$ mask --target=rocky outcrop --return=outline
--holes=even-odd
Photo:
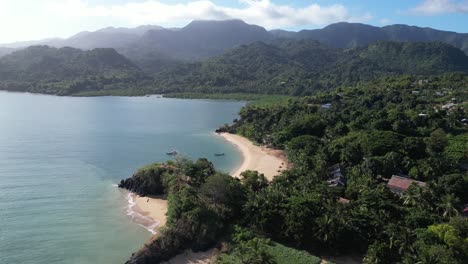
[[[119,183],[118,187],[126,189],[137,194],[141,196],[154,195],[159,195],[167,193],[168,183],[168,179],[169,175],[173,173],[175,167],[170,166],[157,163],[155,163],[144,167],[140,169],[130,178],[123,180]]]

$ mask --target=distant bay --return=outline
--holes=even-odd
[[[241,163],[241,156],[234,146],[213,134],[214,129],[233,120],[244,103],[231,101],[187,100],[150,97],[99,97],[81,98],[0,92],[0,263],[122,263],[152,235],[142,227],[132,222],[126,214],[127,201],[125,192],[116,188],[114,184],[129,176],[140,166],[157,161],[164,161],[171,158],[164,153],[174,148],[185,157],[192,158],[206,157],[212,161],[219,170],[230,171]],[[225,152],[226,156],[214,157],[215,152]]]

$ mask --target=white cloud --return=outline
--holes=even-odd
[[[421,15],[435,15],[449,13],[468,13],[468,1],[464,0],[463,1],[445,0],[425,0],[424,2],[412,9],[411,8],[411,13]]]
[[[373,17],[368,13],[353,15],[342,5],[337,4],[325,6],[314,4],[299,8],[288,5],[280,5],[273,3],[269,0],[240,0],[241,6],[237,8],[218,5],[208,0],[201,0],[184,3],[164,3],[160,1],[150,0],[142,2],[133,2],[116,5],[93,5],[83,0],[64,0],[60,1],[51,1],[46,8],[52,13],[59,16],[83,19],[90,18],[107,18],[111,20],[117,20],[130,25],[150,24],[177,25],[199,19],[226,19],[235,18],[242,19],[248,23],[257,24],[269,28],[291,27],[309,25],[323,25],[339,21],[362,22],[369,21]]]

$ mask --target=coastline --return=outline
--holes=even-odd
[[[289,167],[285,156],[284,151],[271,149],[261,146],[256,146],[248,139],[238,135],[226,133],[216,133],[221,137],[235,146],[240,150],[242,157],[242,163],[230,173],[234,177],[239,178],[241,173],[246,170],[254,170],[264,174],[266,178],[270,181]],[[166,223],[167,218],[168,202],[163,196],[152,196],[142,197],[133,193],[129,192],[128,195],[129,206],[127,212],[132,217],[132,221],[142,226],[153,234],[151,241],[157,237],[158,232]],[[216,254],[217,250],[213,248],[203,252],[195,252],[188,250],[163,263],[166,264],[181,264],[190,263],[209,264]]]
[[[146,229],[154,235],[156,234],[160,228],[166,224],[167,217],[166,213],[168,209],[168,204],[166,199],[162,196],[154,196],[142,197],[133,193],[129,192],[127,198],[129,205],[127,210],[127,214],[131,216],[132,220]]]
[[[254,170],[264,174],[266,178],[270,181],[276,176],[280,174],[283,171],[287,169],[288,165],[284,151],[271,149],[263,146],[259,146],[255,145],[248,139],[239,135],[226,133],[217,133],[227,141],[236,146],[242,154],[243,160],[240,166],[231,172],[232,176],[238,178],[243,171],[248,170]]]

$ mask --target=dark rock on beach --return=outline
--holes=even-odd
[[[170,166],[156,163],[144,167],[140,169],[129,178],[123,180],[119,183],[118,187],[126,189],[141,196],[156,195],[160,195],[166,193],[168,184],[167,181],[167,177],[163,177],[165,173],[171,173],[175,169]]]

